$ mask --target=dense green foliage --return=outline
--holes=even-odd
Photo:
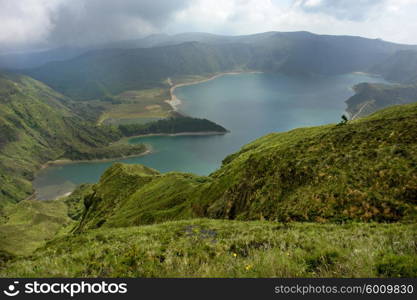
[[[306,32],[294,32],[290,33],[271,32],[237,37],[222,37],[210,35],[181,37],[168,42],[168,45],[149,48],[109,49],[95,50],[70,60],[50,62],[38,68],[25,71],[31,76],[46,83],[60,92],[74,99],[87,99],[107,98],[125,91],[159,87],[166,87],[165,81],[168,77],[175,78],[188,75],[205,75],[234,70],[257,70],[269,72],[282,72],[294,74],[323,74],[327,75],[347,73],[354,71],[366,71],[376,64],[380,63],[399,50],[416,48],[415,47],[356,37],[316,35]]]
[[[226,133],[227,131],[225,128],[213,122],[206,119],[202,119],[183,116],[176,116],[144,124],[131,124],[119,125],[119,129],[123,135],[127,136],[131,136],[149,134],[174,134],[178,133],[199,132],[207,132]]]
[[[416,225],[392,224],[361,224],[355,223],[343,225],[303,223],[281,223],[261,221],[243,222],[239,221],[196,219],[194,220],[169,222],[156,225],[123,228],[91,230],[83,234],[68,234],[52,241],[29,257],[11,260],[4,268],[0,268],[0,277],[249,277],[417,277],[416,234]]]
[[[33,180],[34,173],[40,166],[48,161],[62,158],[81,159],[104,158],[142,153],[145,150],[143,146],[134,147],[130,146],[111,146],[110,143],[120,138],[121,134],[116,130],[105,127],[98,127],[86,121],[75,113],[66,105],[70,100],[37,81],[25,76],[0,74],[0,209],[9,201],[17,201],[28,197],[32,192],[31,180]]]
[[[352,220],[387,222],[415,220],[417,215],[417,103],[385,109],[369,117],[348,123],[343,126],[331,125],[297,129],[289,132],[271,134],[257,140],[225,159],[221,168],[208,177],[204,177],[181,173],[160,174],[143,166],[116,164],[104,173],[99,183],[93,186],[91,193],[85,197],[86,213],[77,230],[81,231],[92,228],[128,226],[197,217],[203,217],[250,220],[341,222]]]
[[[413,85],[403,85],[397,84],[393,85],[383,84],[362,83],[354,86],[355,95],[349,98],[346,102],[348,106],[347,110],[353,118],[369,115],[371,113],[383,108],[394,105],[417,102],[417,84]]]

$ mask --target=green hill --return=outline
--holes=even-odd
[[[12,253],[16,255],[29,255],[39,247],[43,246],[47,240],[54,238],[63,228],[71,224],[72,220],[68,215],[68,209],[66,204],[61,201],[46,201],[24,200],[16,204],[7,206],[3,211],[3,215],[0,215],[0,238],[2,242],[0,245],[0,252]]]
[[[77,229],[79,231],[100,227],[116,227],[155,223],[173,220],[200,217],[251,220],[341,222],[350,220],[388,222],[415,220],[417,213],[416,199],[417,157],[417,103],[385,109],[368,117],[342,125],[330,125],[298,129],[283,133],[270,134],[247,145],[238,152],[224,159],[222,168],[207,177],[174,172],[163,174],[143,166],[115,164],[104,173],[100,181],[84,196],[86,211]]]
[[[120,138],[120,133],[103,127],[98,127],[86,121],[70,109],[71,101],[40,82],[25,76],[0,74],[0,203],[0,208],[9,202],[15,202],[29,196],[32,192],[31,180],[33,180],[34,172],[48,161],[60,158],[79,159],[104,158],[143,152],[143,146],[132,147],[120,146],[114,147],[109,144]]]
[[[269,134],[245,146],[238,152],[224,159],[222,167],[207,177],[175,172],[163,174],[141,165],[115,164],[104,173],[98,184],[81,186],[64,202],[73,221],[63,217],[52,220],[43,215],[39,227],[53,221],[55,225],[42,238],[50,238],[54,230],[58,235],[49,242],[32,237],[31,245],[44,245],[29,256],[17,256],[15,243],[7,233],[7,226],[16,226],[20,216],[25,216],[26,224],[31,224],[34,215],[39,214],[36,204],[30,208],[35,213],[27,215],[27,203],[22,203],[22,210],[8,210],[0,226],[0,232],[10,241],[0,254],[0,276],[15,277],[93,277],[102,276],[186,277],[417,277],[417,258],[415,247],[417,211],[417,103],[386,108],[366,118],[339,124],[297,129],[288,132]],[[44,205],[61,205],[58,210],[61,215],[65,211],[60,201]]]

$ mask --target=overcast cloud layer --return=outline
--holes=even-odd
[[[54,47],[66,45],[79,46],[122,40],[139,38],[152,33],[166,32],[172,34],[182,32],[196,31],[230,35],[254,33],[268,31],[295,31],[304,30],[324,34],[357,35],[403,43],[417,43],[417,0],[0,0],[0,52],[4,52],[22,49]]]

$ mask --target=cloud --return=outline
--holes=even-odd
[[[268,31],[297,31],[304,30],[322,34],[357,35],[373,38],[380,38],[391,41],[417,44],[417,23],[415,19],[417,12],[417,0],[226,0],[67,0],[0,0],[0,50],[58,46],[67,45],[84,45],[136,38],[152,33],[161,32],[173,33],[196,31],[233,35],[238,34],[247,34]]]
[[[338,18],[356,21],[360,21],[366,19],[375,12],[382,8],[386,4],[385,0],[315,0],[297,0],[293,3],[295,7],[299,8],[308,13],[320,13],[329,15]]]
[[[1,21],[0,34],[0,51],[6,48],[40,45],[46,46],[51,45],[83,45],[108,42],[118,40],[137,38],[152,33],[159,32],[168,23],[176,12],[185,8],[191,0],[68,0],[0,0],[0,17]]]
[[[28,44],[33,44],[38,43],[47,37],[50,31],[51,23],[50,25],[49,18],[50,14],[58,3],[56,0],[45,1],[39,0],[24,0],[20,1],[0,0],[0,18],[1,22],[0,31],[0,47],[2,51],[5,51]]]
[[[229,1],[195,0],[185,9],[176,14],[173,23],[166,28],[172,33],[183,31],[204,31],[222,34],[246,34],[269,31],[309,31],[320,34],[353,35],[375,38],[381,38],[385,40],[403,43],[417,43],[417,23],[415,19],[417,12],[417,0],[233,0]]]
[[[166,24],[170,21],[171,16],[177,11],[185,8],[190,0],[121,0],[116,1],[112,0],[70,0],[60,4],[51,16],[51,20],[53,27],[49,36],[50,41],[57,44],[71,44],[82,45],[92,43],[102,43],[116,40],[131,39],[157,32]]]

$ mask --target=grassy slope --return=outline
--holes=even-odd
[[[0,276],[17,277],[61,276],[78,277],[113,276],[180,277],[376,277],[417,277],[416,218],[416,142],[417,104],[388,108],[367,118],[339,126],[333,125],[298,129],[286,133],[270,134],[244,147],[241,151],[226,158],[222,168],[208,177],[179,173],[161,174],[154,170],[140,165],[116,164],[105,172],[99,184],[82,186],[65,201],[73,218],[81,220],[71,233],[61,234],[28,257],[13,257],[0,249]],[[198,219],[199,216],[242,220],[220,220]],[[252,221],[256,219],[268,219],[286,222]],[[86,207],[81,217],[81,200]],[[354,221],[380,221],[358,223]]]
[[[58,232],[64,227],[71,224],[71,220],[67,214],[67,207],[63,201],[44,201],[24,200],[15,205],[9,205],[4,211],[4,215],[0,219],[0,240],[1,238],[0,250],[19,255],[26,255],[31,253],[37,248],[43,245],[45,241],[55,237]]]
[[[250,220],[341,222],[348,220],[391,222],[402,220],[417,220],[417,103],[385,109],[371,116],[339,126],[333,125],[297,129],[284,133],[274,133],[261,138],[245,146],[238,152],[226,158],[221,168],[208,177],[204,177],[181,173],[160,174],[143,166],[130,166],[116,164],[105,172],[101,179],[85,197],[88,208],[78,230],[101,227],[114,227],[144,224],[196,217],[205,217]]]
[[[141,152],[145,149],[141,147],[125,149],[119,145],[115,149],[108,147],[111,142],[119,138],[120,134],[107,129],[97,127],[85,121],[62,103],[69,100],[38,81],[25,76],[0,74],[0,204],[0,208],[8,201],[18,201],[28,196],[33,191],[30,182],[33,178],[34,172],[46,161],[61,158],[83,159],[108,157]]]
[[[91,230],[84,234],[63,236],[50,242],[31,256],[25,259],[10,261],[6,268],[0,269],[0,277],[177,277],[368,277],[411,277],[417,275],[416,238],[416,225],[392,224],[359,224],[355,223],[343,225],[327,224],[299,223],[294,222],[286,224],[262,221],[249,222],[220,220],[194,219],[195,220],[169,222],[161,224],[137,227]]]

